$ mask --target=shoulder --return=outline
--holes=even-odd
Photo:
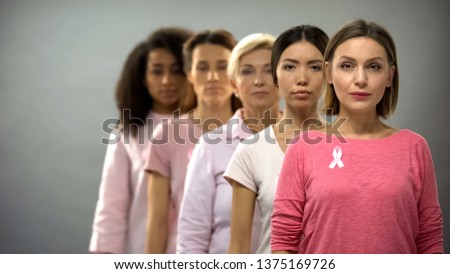
[[[262,147],[271,145],[276,144],[276,139],[275,135],[271,126],[267,127],[261,131],[253,135],[247,137],[242,140],[241,143],[249,147]]]
[[[407,146],[422,147],[428,147],[428,144],[425,138],[420,134],[411,130],[407,129],[401,129],[396,132],[387,138],[390,144],[394,146],[399,144],[403,144]]]
[[[304,131],[292,139],[290,143],[290,147],[299,147],[311,145],[316,145],[327,142],[327,140],[330,141],[333,137],[332,135],[325,132],[320,131],[316,130],[312,130],[308,131]]]

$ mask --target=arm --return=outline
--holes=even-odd
[[[230,240],[228,253],[251,253],[252,249],[252,239],[253,219],[255,207],[257,188],[254,175],[255,170],[253,160],[257,155],[256,146],[240,143],[234,153],[228,165],[224,174],[224,178],[231,184],[233,193],[232,194],[231,225],[230,223]]]
[[[303,188],[303,173],[304,169],[303,162],[303,158],[298,148],[298,144],[294,145],[289,145],[284,159],[276,190],[271,225],[271,247],[272,253],[298,253],[301,237],[303,212],[305,200],[305,196]]]
[[[256,197],[256,193],[232,179],[228,179],[232,186],[233,190],[232,208],[231,225],[231,233],[228,253],[244,253],[246,254],[251,253],[252,227]]]
[[[443,225],[442,214],[438,199],[437,186],[433,162],[430,151],[426,142],[423,138],[417,150],[420,173],[419,171],[422,188],[422,192],[418,204],[419,226],[419,231],[415,241],[416,243],[418,253],[443,253]]]
[[[149,173],[148,186],[148,219],[146,245],[146,253],[157,254],[162,254],[166,252],[168,233],[168,216],[170,196],[170,182],[168,177],[163,176],[156,172]]]
[[[216,190],[216,180],[214,172],[212,168],[212,158],[210,148],[201,139],[199,144],[197,144],[194,150],[188,166],[185,183],[185,190],[183,199],[181,205],[179,221],[178,236],[177,253],[205,254],[209,252],[211,238],[213,231],[213,218],[214,197]]]
[[[118,144],[108,144],[106,153],[99,193],[99,198],[97,204],[94,218],[93,227],[89,250],[96,253],[125,253],[126,234],[128,227],[128,217],[131,200],[130,185],[130,159],[123,143],[123,135]]]
[[[147,190],[147,204],[148,208],[147,229],[145,248],[145,253],[165,253],[167,249],[169,230],[168,217],[170,201],[170,181],[171,157],[172,153],[168,142],[158,143],[158,140],[164,140],[164,136],[170,140],[171,136],[169,135],[167,124],[160,123],[153,132],[151,141],[148,150],[148,156],[145,170],[149,172]]]

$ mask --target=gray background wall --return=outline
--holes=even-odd
[[[224,1],[199,0],[181,1],[87,1],[0,1],[0,253],[86,253],[87,249],[105,149],[100,140],[107,136],[100,127],[105,119],[117,116],[113,99],[113,90],[124,60],[136,42],[158,27],[170,25],[181,25],[195,30],[220,27],[227,28],[239,38],[254,32],[266,32],[277,35],[289,27],[305,23],[315,24],[331,34],[341,25],[359,17],[375,21],[385,26],[392,32],[398,46],[400,79],[400,97],[398,109],[391,122],[394,126],[415,130],[427,138],[434,158],[439,187],[439,196],[444,215],[446,253],[450,252],[450,139],[448,126],[450,90],[449,65],[449,20],[446,1],[345,0],[311,1],[230,0]]]

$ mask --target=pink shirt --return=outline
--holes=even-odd
[[[164,176],[169,178],[170,182],[170,201],[168,217],[169,219],[169,227],[167,248],[166,253],[176,253],[177,227],[177,220],[179,213],[184,190],[184,185],[187,167],[196,143],[203,133],[202,127],[196,125],[189,119],[187,113],[176,119],[172,119],[169,123],[162,123],[157,126],[154,132],[145,169],[150,172],[157,172]]]
[[[336,137],[315,131],[311,131],[300,135],[299,139],[288,148],[280,175],[274,202],[274,210],[272,218],[272,234],[271,243],[272,251],[281,250],[297,251],[303,253],[425,253],[443,252],[443,230],[442,215],[437,196],[437,187],[432,159],[425,139],[416,133],[406,130],[402,130],[386,138],[369,140],[347,139],[343,142]]]
[[[232,188],[223,176],[225,170],[236,148],[242,139],[252,135],[250,131],[243,122],[241,111],[239,109],[228,123],[214,131],[204,134],[196,146],[186,175],[185,192],[181,208],[179,223],[179,231],[177,253],[213,253],[217,254],[227,253],[230,239],[231,208],[232,200]],[[254,253],[258,246],[261,222],[257,211],[252,233],[252,249]]]
[[[173,115],[162,115],[154,112],[150,112],[148,118],[148,122],[144,127],[140,128],[140,132],[144,133],[140,141],[136,138],[131,136],[124,138],[123,132],[118,143],[108,145],[105,158],[98,200],[94,218],[93,227],[89,250],[92,252],[109,253],[144,253],[144,247],[146,231],[147,207],[147,176],[143,169],[146,156],[145,153],[149,143],[149,138],[155,125],[159,124],[164,119],[168,119]],[[111,137],[115,137],[112,133]]]

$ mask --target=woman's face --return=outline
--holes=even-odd
[[[232,87],[226,72],[231,51],[223,46],[207,43],[205,44],[201,44],[195,47],[192,54],[192,66],[190,71],[188,74],[188,78],[192,85],[196,94],[198,102],[202,102],[208,105],[221,104],[225,101],[230,99],[232,92]]]
[[[240,58],[236,74],[233,81],[236,89],[236,92],[241,100],[245,109],[252,109],[256,111],[264,111],[270,109],[273,105],[278,103],[278,93],[271,74],[271,50],[267,49],[258,49],[244,55]]]
[[[281,95],[285,100],[286,107],[291,107],[294,109],[308,109],[317,107],[317,103],[322,93],[324,83],[323,62],[323,56],[319,49],[309,42],[305,41],[300,41],[291,45],[284,50],[280,57],[276,73],[277,74],[279,90]]]
[[[186,78],[182,73],[182,69],[177,62],[175,57],[168,50],[160,48],[162,49],[155,49],[150,52],[148,58],[146,73],[145,83],[153,100],[153,111],[164,113],[169,113],[175,110],[177,106],[181,93],[182,89],[186,83]]]
[[[391,85],[395,67],[389,64],[387,55],[385,50],[379,43],[372,39],[367,37],[360,37],[347,40],[337,47],[331,64],[327,62],[328,82],[334,85],[335,92],[340,104],[340,115],[345,115],[353,113],[376,113],[376,106],[381,100],[385,92],[385,88]]]

